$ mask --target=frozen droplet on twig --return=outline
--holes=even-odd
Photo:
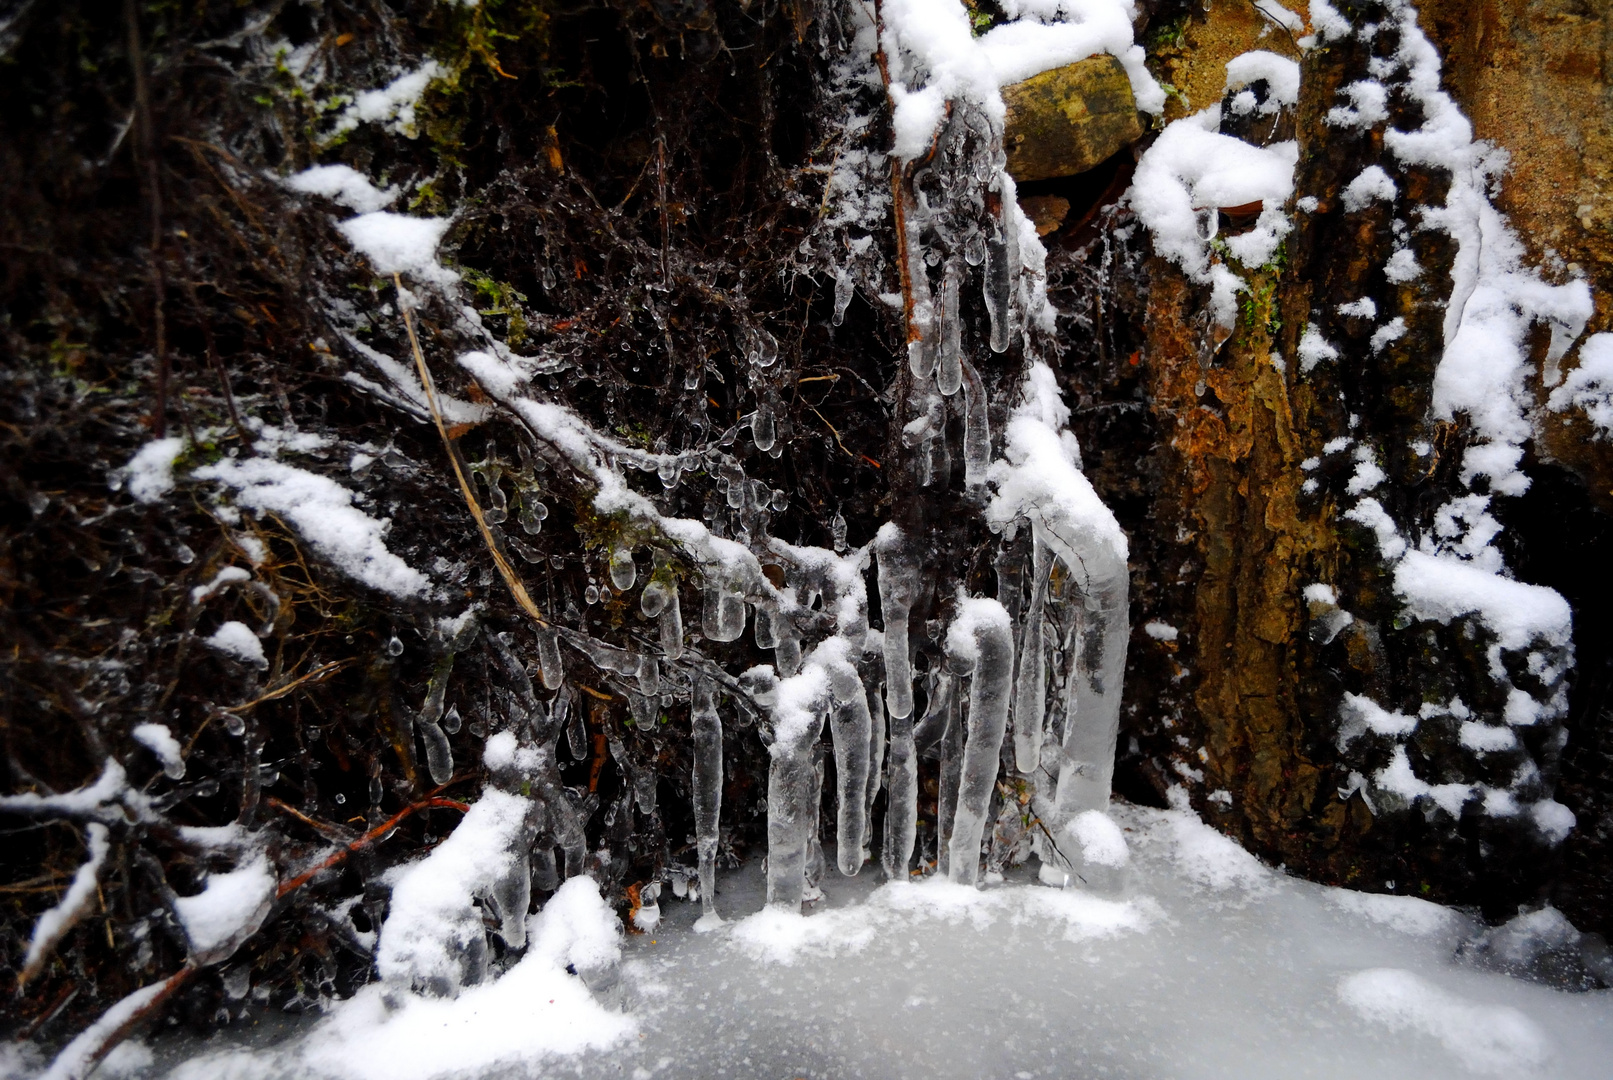
[[[636,568],[631,549],[625,546],[620,546],[612,550],[609,560],[609,575],[613,586],[619,591],[626,591],[632,587],[636,579]]]
[[[845,314],[854,294],[854,285],[852,276],[848,267],[842,267],[837,271],[834,289],[832,324],[837,327],[842,325]]]

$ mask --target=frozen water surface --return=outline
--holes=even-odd
[[[560,972],[501,979],[444,1005],[442,1038],[479,1029],[450,1022],[447,1013],[472,998],[499,1036],[421,1057],[379,1041],[364,1075],[515,1077],[1044,1077],[1183,1078],[1606,1077],[1613,1054],[1613,999],[1608,992],[1570,993],[1463,964],[1453,955],[1481,926],[1464,914],[1406,897],[1370,896],[1294,880],[1264,866],[1190,815],[1114,805],[1131,850],[1130,883],[1113,896],[1039,886],[1025,868],[980,891],[942,881],[881,887],[868,867],[857,878],[825,877],[825,899],[803,916],[763,907],[765,884],[758,859],[719,879],[716,905],[728,921],[712,932],[693,932],[702,905],[663,897],[661,926],[624,942],[619,982],[592,980],[612,1012],[580,999],[580,979]],[[318,1063],[334,1032],[359,1045],[379,1010],[361,998],[308,1028],[294,1027],[270,1046],[228,1050],[218,1041],[169,1070],[176,1077],[224,1076],[265,1080],[326,1074]],[[545,1020],[564,993],[563,1032]],[[465,1064],[457,1073],[439,1072],[445,1059]]]

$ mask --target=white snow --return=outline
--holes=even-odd
[[[1192,281],[1211,286],[1211,311],[1220,325],[1231,328],[1237,319],[1236,292],[1244,287],[1244,280],[1222,263],[1209,242],[1217,233],[1217,209],[1257,204],[1262,208],[1252,229],[1220,239],[1228,252],[1246,267],[1267,264],[1291,228],[1282,208],[1293,191],[1293,171],[1298,158],[1298,143],[1288,141],[1261,148],[1218,132],[1222,109],[1219,104],[1170,124],[1140,159],[1126,199],[1151,235],[1155,252],[1175,262]]]
[[[1571,639],[1572,613],[1567,601],[1553,589],[1510,580],[1453,556],[1409,551],[1395,569],[1395,587],[1416,617],[1445,622],[1463,615],[1476,615],[1506,649],[1522,649],[1538,636],[1555,645],[1567,645]]]
[[[407,986],[458,987],[463,980],[462,965],[467,946],[484,935],[482,911],[472,901],[492,895],[497,882],[514,868],[514,851],[525,828],[531,800],[492,788],[481,795],[454,831],[424,859],[407,867],[394,883],[388,919],[382,928],[376,956],[376,970],[381,979]],[[515,738],[505,731],[489,740],[489,768],[501,769],[514,760]],[[514,917],[524,919],[525,911]]]
[[[366,177],[350,166],[339,164],[314,166],[285,178],[284,183],[287,188],[300,193],[320,196],[331,199],[361,214],[382,210],[396,200],[399,194],[395,188],[379,189]]]
[[[131,736],[153,754],[163,766],[165,774],[171,779],[181,779],[185,772],[185,764],[181,746],[166,725],[148,722],[139,724],[131,729]],[[258,652],[261,656],[261,645]]]
[[[1132,852],[1132,890],[1119,897],[1035,886],[1035,870],[1010,872],[1008,884],[979,891],[937,880],[880,886],[869,874],[823,880],[826,899],[805,916],[765,909],[759,859],[719,879],[717,900],[729,923],[694,933],[702,905],[663,898],[663,922],[655,933],[620,940],[617,919],[595,896],[587,879],[573,879],[533,920],[529,953],[494,982],[464,989],[456,1000],[404,996],[390,1012],[375,986],[266,1046],[258,1041],[195,1058],[168,1073],[175,1080],[429,1080],[436,1077],[577,1076],[584,1080],[634,1076],[918,1077],[954,1080],[994,1077],[1246,1078],[1291,1077],[1457,1080],[1504,1060],[1520,1079],[1602,1080],[1613,1051],[1613,995],[1565,992],[1463,961],[1458,947],[1483,929],[1470,915],[1417,899],[1328,888],[1273,872],[1188,814],[1113,804],[1109,812]],[[562,967],[542,921],[551,909],[564,910],[565,938],[622,949],[621,980],[605,1006]]]
[[[416,104],[433,80],[449,74],[436,60],[428,60],[419,68],[399,75],[384,87],[362,92],[344,109],[335,126],[335,134],[341,134],[353,130],[361,123],[380,123],[390,132],[412,138],[416,135]]]
[[[440,267],[436,259],[436,249],[451,222],[444,218],[426,218],[376,211],[343,221],[337,227],[358,252],[365,256],[377,274],[412,273],[434,282],[453,281],[454,275]]]
[[[1121,829],[1108,815],[1098,810],[1087,810],[1073,817],[1066,825],[1064,830],[1080,850],[1086,863],[1113,868],[1125,867],[1130,861],[1130,854]]]
[[[260,855],[232,871],[207,875],[202,892],[194,896],[176,898],[175,906],[196,962],[205,963],[225,958],[261,925],[275,896],[277,879],[267,857]]]
[[[1613,333],[1598,333],[1586,339],[1579,349],[1578,364],[1548,398],[1549,408],[1560,413],[1572,406],[1583,410],[1594,426],[1599,439],[1613,439]]]
[[[251,629],[241,622],[231,620],[221,624],[215,632],[205,639],[207,644],[215,650],[236,660],[260,668],[267,668],[268,662],[263,650],[261,641]]]
[[[296,530],[319,555],[356,581],[403,599],[424,594],[430,580],[389,551],[384,544],[387,521],[374,519],[353,506],[353,494],[329,478],[274,461],[255,458],[246,460],[226,459],[194,470],[194,479],[215,480],[234,490],[238,504],[252,511],[277,514]]]
[[[1475,1073],[1506,1074],[1531,1071],[1545,1063],[1551,1054],[1543,1029],[1517,1009],[1506,1006],[1485,1005],[1454,995],[1409,971],[1395,968],[1374,968],[1347,976],[1339,982],[1339,998],[1359,1015],[1394,1032],[1410,1030],[1435,1038],[1460,1062]]]
[[[1258,81],[1265,80],[1269,88],[1268,101],[1260,108],[1262,113],[1274,113],[1281,107],[1291,107],[1298,104],[1300,85],[1300,68],[1296,61],[1265,50],[1254,50],[1235,57],[1226,64],[1226,92],[1239,91]]]
[[[1154,640],[1166,642],[1175,642],[1180,634],[1177,628],[1164,622],[1156,620],[1152,620],[1145,623],[1143,629],[1146,635]]]
[[[1339,908],[1400,932],[1421,937],[1447,933],[1456,928],[1461,918],[1450,909],[1416,897],[1336,889],[1328,891],[1328,899]]]
[[[1360,211],[1376,200],[1393,201],[1399,192],[1393,180],[1381,166],[1371,164],[1345,186],[1341,192],[1341,199],[1346,210],[1352,212]]]
[[[40,915],[35,924],[23,963],[21,981],[32,978],[42,966],[57,943],[89,910],[98,888],[100,872],[110,848],[110,832],[102,823],[90,823],[86,829],[87,859],[79,867],[59,901]]]
[[[173,467],[176,459],[183,448],[183,440],[175,436],[151,441],[140,448],[125,466],[112,475],[111,488],[125,490],[140,503],[150,504],[157,502],[174,488]]]

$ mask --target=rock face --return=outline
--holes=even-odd
[[[1090,170],[1142,136],[1143,131],[1130,82],[1120,62],[1109,55],[1101,55],[1043,73],[1002,89],[1008,113],[1004,140],[1009,172],[1019,183],[1074,175]]]
[[[1511,165],[1496,202],[1513,220],[1534,261],[1556,276],[1583,276],[1592,283],[1596,309],[1587,333],[1613,329],[1613,8],[1604,0],[1425,0],[1419,6],[1420,23],[1445,56],[1444,86],[1462,105],[1478,135],[1506,149]],[[1552,522],[1532,536],[1532,569],[1574,604],[1578,670],[1569,717],[1560,797],[1580,819],[1567,844],[1554,899],[1580,926],[1607,929],[1613,921],[1613,647],[1608,575],[1583,568],[1607,565],[1613,534],[1613,445],[1576,406],[1545,413],[1537,434],[1537,452],[1543,460],[1516,525]],[[1538,392],[1543,402],[1562,375],[1542,365]],[[1561,364],[1565,374],[1580,362],[1573,352]]]
[[[1439,167],[1403,163],[1385,146],[1387,128],[1413,129],[1425,118],[1394,70],[1399,38],[1379,31],[1304,52],[1245,5],[1218,4],[1157,22],[1147,37],[1156,72],[1191,100],[1173,96],[1166,120],[1208,107],[1225,84],[1225,61],[1255,48],[1301,61],[1301,102],[1275,139],[1298,138],[1291,234],[1272,265],[1243,268],[1237,325],[1229,335],[1206,319],[1206,292],[1169,261],[1109,240],[1076,251],[1071,283],[1104,282],[1104,297],[1060,296],[1092,342],[1082,363],[1066,363],[1090,473],[1133,537],[1135,624],[1120,775],[1137,798],[1180,785],[1204,815],[1268,857],[1325,880],[1482,905],[1495,916],[1549,898],[1587,929],[1608,927],[1613,742],[1607,717],[1609,596],[1589,566],[1606,564],[1609,443],[1593,441],[1585,416],[1537,409],[1523,467],[1533,487],[1520,495],[1473,488],[1461,462],[1478,437],[1468,417],[1437,421],[1431,383],[1446,348],[1446,316],[1460,252],[1452,235],[1415,225],[1423,208],[1445,204],[1453,174]],[[1586,332],[1605,329],[1609,260],[1595,225],[1598,151],[1606,143],[1604,16],[1496,2],[1466,21],[1466,5],[1432,5],[1422,23],[1451,58],[1443,83],[1485,136],[1512,151],[1519,184],[1504,180],[1498,202],[1529,245],[1546,283],[1589,277],[1600,305]],[[1378,535],[1347,515],[1369,491],[1401,537],[1439,546],[1439,507],[1482,498],[1504,530],[1498,545],[1515,580],[1554,587],[1573,605],[1578,678],[1571,688],[1556,666],[1568,656],[1536,640],[1536,659],[1498,644],[1476,620],[1411,618]],[[1475,792],[1512,791],[1524,805],[1547,797],[1553,786],[1580,826],[1562,847],[1522,815],[1492,813]],[[1349,85],[1372,77],[1388,87],[1388,115],[1372,125],[1330,123]],[[1443,809],[1430,796],[1386,797],[1371,786],[1404,763],[1416,782],[1451,793]],[[1394,199],[1346,199],[1343,188],[1373,165],[1394,183]],[[1507,725],[1508,684],[1551,708],[1537,725]],[[1357,28],[1395,18],[1400,5],[1366,2],[1336,5]],[[1308,329],[1338,348],[1336,360],[1298,362]],[[1383,268],[1402,245],[1423,273],[1391,280]],[[1540,325],[1529,360],[1544,377],[1549,337]],[[1268,142],[1224,110],[1221,133]],[[1475,750],[1477,735],[1492,732],[1506,748]],[[1371,298],[1371,318],[1338,309]],[[1364,720],[1361,702],[1375,702],[1387,712]],[[1223,211],[1223,238],[1244,224]]]

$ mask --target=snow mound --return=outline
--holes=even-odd
[[[1390,967],[1360,971],[1341,980],[1338,991],[1340,999],[1363,1018],[1393,1031],[1414,1030],[1434,1037],[1466,1067],[1478,1073],[1509,1074],[1538,1067],[1550,1057],[1550,1045],[1542,1029],[1514,1007],[1478,1004],[1447,992],[1411,972]]]

